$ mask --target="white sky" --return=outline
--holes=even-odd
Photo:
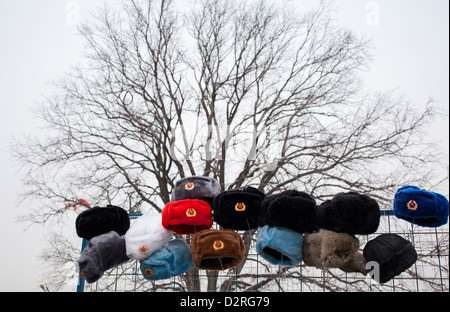
[[[11,166],[11,159],[8,148],[13,136],[29,133],[38,125],[31,112],[36,103],[51,92],[47,83],[79,60],[82,49],[82,42],[73,23],[77,15],[82,20],[97,6],[102,4],[104,0],[82,0],[74,1],[52,0],[1,0],[0,5],[0,115],[2,119],[0,123],[0,191],[2,202],[0,224],[0,244],[2,251],[0,263],[0,291],[42,291],[39,287],[42,268],[38,256],[47,235],[45,228],[35,226],[24,232],[24,225],[14,222],[18,215],[26,213],[27,207],[17,207],[17,194],[21,188],[19,177]],[[376,1],[356,0],[334,0],[339,9],[337,17],[342,25],[373,39],[375,60],[365,81],[371,90],[395,89],[419,107],[423,107],[429,96],[433,97],[442,109],[449,110],[449,0],[380,0]],[[448,159],[449,122],[447,118],[437,119],[431,130],[430,139],[439,140]],[[307,7],[318,4],[319,0],[291,0],[292,3]],[[75,284],[69,286],[68,290],[77,289]]]

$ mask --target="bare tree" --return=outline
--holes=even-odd
[[[420,135],[435,113],[431,101],[423,111],[417,111],[407,101],[391,92],[376,94],[364,90],[359,76],[371,63],[371,42],[334,26],[332,19],[332,5],[323,1],[315,11],[300,14],[289,6],[262,0],[242,1],[201,0],[190,2],[187,10],[178,10],[175,0],[141,1],[125,1],[119,11],[106,6],[79,30],[86,43],[86,54],[83,62],[54,83],[56,93],[45,100],[37,111],[44,125],[39,135],[17,141],[15,156],[23,167],[26,191],[23,196],[40,204],[22,219],[32,224],[52,222],[67,213],[62,203],[71,198],[87,198],[92,205],[110,203],[121,206],[132,212],[160,212],[167,203],[176,180],[193,174],[216,177],[224,191],[252,185],[269,195],[289,188],[307,191],[320,202],[343,190],[354,190],[373,196],[387,208],[393,193],[398,186],[419,181],[433,181],[435,173],[429,165],[439,160],[434,146],[422,141]],[[200,285],[197,273],[182,277],[180,289],[191,290]],[[219,289],[213,272],[209,272],[208,290]],[[247,247],[254,238],[254,231],[244,233]],[[225,280],[220,289],[227,290],[230,286]]]

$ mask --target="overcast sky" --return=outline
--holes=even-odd
[[[16,173],[17,168],[11,168],[11,158],[8,148],[12,137],[33,132],[39,124],[33,117],[32,110],[44,95],[52,94],[47,82],[57,77],[79,60],[83,45],[81,38],[77,36],[76,23],[88,17],[88,12],[102,4],[104,0],[81,0],[75,1],[53,0],[1,0],[0,5],[0,113],[2,119],[0,123],[0,191],[1,197],[0,240],[2,251],[0,262],[0,291],[40,291],[42,268],[38,255],[44,244],[47,229],[40,227],[32,227],[24,232],[24,225],[14,222],[18,215],[26,213],[27,207],[17,206],[17,195],[21,189],[20,178]],[[430,96],[434,98],[438,106],[449,112],[449,0],[381,0],[377,1],[355,0],[335,0],[335,5],[339,10],[336,16],[340,24],[373,40],[375,47],[374,54],[375,60],[365,80],[371,90],[395,89],[419,107],[423,107]],[[431,130],[430,140],[439,140],[448,159],[449,122],[446,118],[437,119]],[[292,0],[291,2],[303,8],[317,5],[318,0]],[[76,284],[68,286],[68,290],[76,290]]]

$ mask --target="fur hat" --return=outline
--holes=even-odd
[[[363,251],[363,255],[368,263],[373,261],[379,264],[379,277],[376,273],[372,278],[374,279],[379,283],[385,283],[399,275],[413,265],[417,260],[417,254],[413,245],[408,241],[396,234],[382,234],[377,237],[366,244]]]
[[[261,205],[262,201],[265,197],[265,195],[253,187],[248,187],[243,190],[238,190],[223,192],[216,197],[213,208],[213,218],[216,223],[225,228],[236,230],[249,230],[257,228],[261,213]]]
[[[359,272],[365,275],[366,271],[365,267],[366,263],[362,253],[358,253],[359,245],[359,240],[354,236],[344,233],[338,233],[327,230],[321,230],[318,232],[309,234],[305,234],[303,248],[303,260],[306,265],[321,268],[338,268],[346,272]]]
[[[302,252],[304,239],[302,234],[287,228],[277,227],[271,227],[266,225],[260,229],[257,236],[256,249],[257,253],[271,264],[285,266],[294,267],[302,262]]]
[[[100,279],[104,275],[104,270],[101,269],[100,265],[100,261],[99,261],[97,252],[95,247],[89,244],[89,245],[85,247],[76,262],[77,270],[84,279],[89,283],[93,283]]]
[[[173,189],[171,201],[176,201],[188,199],[202,199],[206,201],[211,204],[216,196],[221,192],[220,184],[214,178],[203,176],[193,176],[191,177],[187,177],[177,181],[174,190]]]
[[[449,214],[449,202],[446,197],[440,194],[423,190],[415,186],[405,186],[397,190],[394,199],[394,206],[393,211],[395,216],[417,225],[425,227],[438,227],[447,223]]]
[[[205,201],[197,199],[188,199],[179,201],[169,202],[162,211],[162,226],[166,229],[181,235],[186,234],[195,234],[195,233],[205,229],[210,229],[213,223],[211,206]]]
[[[260,226],[268,225],[271,227],[284,227],[302,233],[310,232],[314,230],[314,212],[316,204],[315,200],[306,193],[293,190],[289,190],[278,194],[269,196],[264,199],[262,203],[263,214],[260,222]]]
[[[126,248],[126,252],[129,258],[136,260],[143,260],[161,248],[168,246],[169,241],[172,236],[172,232],[165,229],[161,224],[161,214],[145,214],[135,219],[130,228],[125,235]]]
[[[77,235],[82,238],[89,240],[94,237],[111,231],[115,231],[120,235],[124,235],[130,226],[130,220],[127,212],[122,208],[116,206],[108,205],[106,208],[97,206],[93,208],[84,211],[77,216],[75,224]]]
[[[175,239],[170,241],[168,246],[160,249],[144,260],[140,261],[140,269],[144,278],[148,280],[156,280],[167,279],[184,273],[194,267],[191,253],[190,252],[190,248],[184,240],[180,239]]]
[[[104,272],[112,268],[129,260],[126,254],[125,241],[124,237],[119,235],[113,231],[100,235],[91,239],[87,247],[83,251],[77,261],[78,267],[81,275],[86,279],[88,283],[92,283],[98,280],[102,276]]]
[[[376,232],[378,228],[381,214],[379,206],[376,200],[368,196],[354,192],[350,192],[348,193],[337,193],[332,199],[327,201],[316,207],[316,215],[315,217],[316,229],[326,229],[331,231],[352,234],[371,234]]]
[[[191,252],[194,264],[198,269],[213,270],[225,270],[239,265],[243,260],[245,253],[245,247],[242,239],[240,235],[234,231],[230,230],[204,230],[194,235],[191,242]]]

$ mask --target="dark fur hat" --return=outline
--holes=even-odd
[[[315,217],[316,229],[326,229],[331,231],[352,234],[371,234],[376,232],[378,228],[381,214],[379,206],[376,200],[366,195],[353,192],[347,193],[337,193],[332,199],[327,201],[316,207],[316,215]]]
[[[359,272],[365,275],[366,271],[365,266],[366,262],[362,254],[358,252],[359,246],[359,240],[354,236],[344,233],[338,233],[326,230],[321,230],[318,232],[309,234],[305,234],[303,246],[303,260],[306,265],[321,268],[338,268],[346,272]]]
[[[368,263],[373,261],[378,264],[379,276],[376,274],[371,277],[380,283],[385,283],[389,281],[394,277],[399,275],[413,265],[417,260],[417,254],[413,245],[408,241],[396,234],[382,234],[377,237],[366,244],[363,251],[363,255]]]
[[[261,205],[262,201],[266,196],[253,187],[248,187],[243,190],[238,190],[223,192],[216,197],[213,208],[213,218],[216,223],[225,228],[236,230],[249,230],[257,228],[260,216],[261,216]]]
[[[75,224],[77,235],[82,238],[89,240],[95,237],[113,230],[120,235],[124,235],[130,227],[130,220],[127,212],[122,208],[108,204],[107,207],[95,207],[84,211],[78,215]]]
[[[239,234],[231,230],[203,230],[194,235],[191,242],[191,253],[193,258],[193,262],[196,267],[200,269],[211,270],[225,270],[237,266],[243,261],[245,253],[245,247],[242,239]]]
[[[293,190],[289,190],[278,194],[269,196],[264,199],[262,203],[263,214],[260,222],[260,226],[268,225],[271,227],[284,227],[300,233],[306,233],[314,230],[314,214],[316,203],[312,197],[306,193]]]

